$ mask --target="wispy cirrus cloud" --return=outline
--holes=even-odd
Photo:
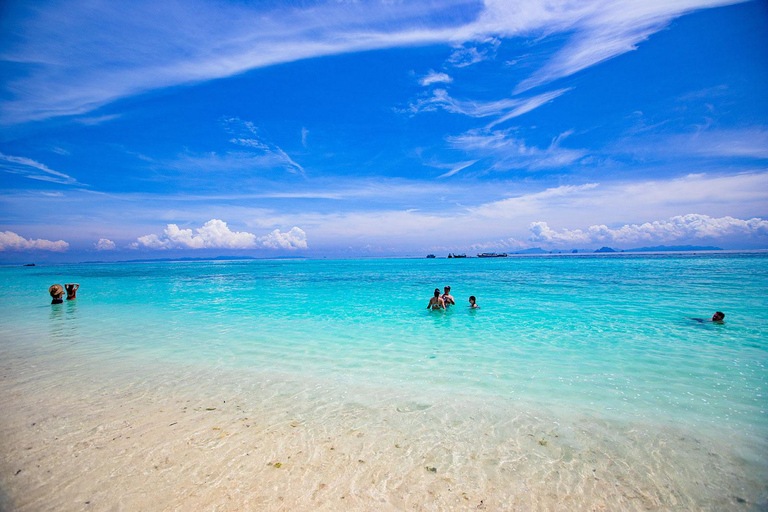
[[[454,67],[461,68],[473,65],[483,61],[495,58],[498,49],[501,43],[500,39],[492,38],[479,45],[468,45],[457,48],[453,51],[447,62]]]
[[[258,133],[258,129],[251,121],[244,121],[236,117],[224,119],[225,129],[234,136],[230,140],[231,143],[258,151],[262,155],[280,164],[288,171],[293,173],[304,174],[304,170],[302,166],[297,163],[284,151],[276,145],[263,139]],[[302,143],[306,146],[306,136],[308,132],[302,131]]]
[[[445,173],[438,176],[438,179],[442,179],[450,177],[455,175],[461,171],[474,165],[478,160],[472,160],[470,161],[462,162],[441,166],[443,168],[448,168],[449,170]]]
[[[437,89],[433,91],[431,97],[414,102],[409,106],[408,111],[414,114],[427,111],[444,110],[448,112],[478,118],[493,116],[499,116],[489,127],[524,114],[555,99],[571,89],[565,88],[525,98],[507,98],[491,101],[467,100],[461,100],[451,97],[445,89]]]
[[[560,142],[572,132],[566,132],[555,138],[548,147],[544,148],[529,145],[522,139],[515,137],[512,130],[485,130],[479,129],[470,131],[457,136],[450,136],[445,139],[453,148],[461,150],[470,155],[480,158],[491,158],[489,168],[493,170],[502,171],[513,169],[525,169],[533,171],[551,168],[561,168],[572,164],[587,155],[587,151],[582,149],[572,149],[561,147]]]
[[[699,9],[737,3],[741,0],[670,0],[641,0],[631,1],[614,0],[606,2],[580,2],[571,4],[571,8],[563,4],[556,5],[548,12],[552,17],[552,28],[559,32],[572,32],[569,41],[550,58],[542,67],[520,83],[514,92],[519,93],[563,77],[568,76],[617,56],[637,49],[639,44],[667,26],[673,19]],[[497,12],[503,12],[504,0],[498,2]]]
[[[43,239],[27,239],[11,231],[0,232],[0,252],[5,251],[19,251],[38,250],[58,252],[62,252],[68,250],[69,244],[63,240],[54,241]]]
[[[441,72],[430,71],[428,74],[419,79],[420,84],[425,87],[437,83],[449,83],[453,81],[452,77],[445,73]]]
[[[455,65],[470,64],[491,56],[487,45],[506,38],[569,34],[569,40],[537,71],[518,85],[518,93],[569,75],[631,50],[677,17],[696,10],[734,3],[740,0],[581,0],[535,0],[528,2],[457,0],[441,2],[322,2],[287,8],[275,3],[213,3],[201,1],[133,2],[129,11],[111,1],[83,1],[22,5],[12,11],[14,31],[0,39],[0,58],[20,70],[2,79],[7,99],[0,104],[0,122],[11,123],[85,113],[118,99],[173,85],[195,83],[235,75],[251,69],[308,58],[367,50],[438,43],[458,47],[453,58]]]
[[[293,174],[305,176],[303,167],[295,161],[283,150],[277,145],[260,136],[254,123],[235,117],[222,119],[223,128],[229,137],[229,143],[238,148],[238,150],[201,152],[186,151],[180,154],[175,159],[156,162],[152,159],[146,159],[163,172],[168,169],[185,173],[192,171],[198,171],[208,173],[245,173],[249,175],[257,175],[266,171],[281,169]],[[201,181],[205,177],[198,174],[193,178]]]
[[[41,163],[29,158],[2,154],[0,152],[0,168],[9,173],[16,174],[32,179],[37,180],[69,185],[78,184],[77,180],[63,173],[54,170]]]

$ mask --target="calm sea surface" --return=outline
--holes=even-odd
[[[731,435],[754,451],[765,449],[768,432],[766,389],[768,374],[768,254],[719,254],[698,255],[547,257],[454,260],[438,259],[247,261],[68,265],[0,268],[3,297],[0,301],[0,353],[71,360],[80,358],[115,366],[152,361],[170,365],[196,365],[222,371],[275,372],[295,381],[317,379],[348,389],[361,385],[376,390],[406,390],[415,395],[440,394],[470,401],[499,400],[543,408],[564,415],[575,413],[605,420],[682,426],[707,436]],[[46,290],[53,283],[80,282],[77,301],[52,306]],[[425,309],[434,288],[450,285],[458,304],[445,313]],[[699,323],[687,317],[710,317],[717,309],[726,312],[726,324]],[[468,296],[476,295],[481,310],[468,309]],[[757,461],[767,454],[751,453]]]

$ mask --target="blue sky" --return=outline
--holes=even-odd
[[[308,2],[136,2],[127,7],[112,1],[4,2],[0,8],[0,261],[69,261],[219,255],[338,257],[519,250],[531,247],[555,249],[695,244],[737,249],[768,247],[768,2],[716,0],[573,1]]]

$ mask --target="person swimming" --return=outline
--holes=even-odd
[[[694,317],[689,318],[700,323],[704,323],[705,322],[710,321],[714,323],[723,324],[724,322],[725,314],[720,311],[716,311],[711,319],[700,318]]]
[[[470,296],[469,298],[470,308],[473,309],[480,309],[480,306],[476,304],[476,297],[474,296]]]
[[[65,288],[67,293],[67,300],[71,300],[76,299],[76,293],[79,288],[79,284],[75,283],[68,283],[70,284],[65,284]]]
[[[51,304],[59,304],[63,303],[62,297],[64,293],[64,290],[62,286],[58,284],[56,284],[49,287],[49,293],[52,298]]]
[[[450,294],[451,288],[450,286],[445,286],[444,288],[444,292],[441,298],[442,298],[445,304],[446,308],[450,305],[455,305],[455,301],[454,297]]]
[[[440,291],[437,287],[434,292],[434,296],[430,300],[427,309],[435,310],[439,310],[441,309],[445,310],[445,303],[443,299],[440,295]]]

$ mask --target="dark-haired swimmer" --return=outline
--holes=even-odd
[[[434,292],[434,296],[430,300],[427,309],[438,310],[445,309],[445,304],[444,300],[440,296],[440,291],[437,287]]]
[[[76,299],[76,293],[79,288],[79,284],[75,283],[68,283],[70,284],[65,284],[65,288],[67,293],[67,300],[71,300]]]
[[[474,296],[470,296],[469,298],[470,308],[473,309],[480,309],[480,306],[476,304],[476,297]]]
[[[455,301],[453,296],[450,294],[451,288],[450,286],[445,286],[444,288],[444,292],[442,296],[442,298],[446,307],[450,305],[455,305]]]
[[[691,319],[696,321],[700,323],[704,323],[705,322],[710,321],[714,323],[723,324],[725,315],[722,311],[716,311],[712,318],[708,320],[709,319],[691,317]]]

